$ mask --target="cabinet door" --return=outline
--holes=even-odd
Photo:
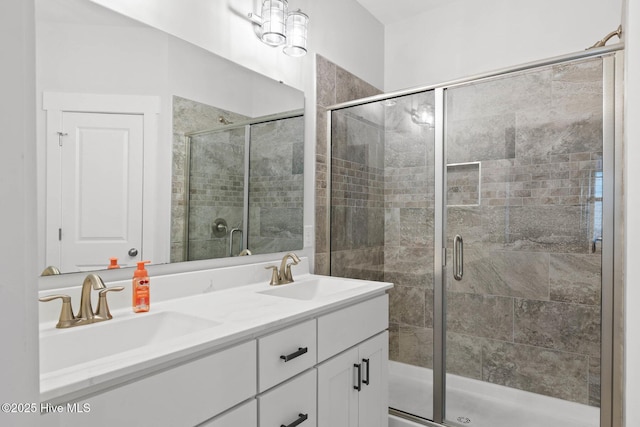
[[[359,427],[388,427],[388,332],[386,331],[360,344],[359,349],[359,353],[360,363],[362,367],[362,383],[361,390],[358,394],[359,406]]]
[[[358,348],[353,348],[325,362],[318,367],[318,427],[358,427],[358,392],[354,387],[358,386],[357,379],[357,369],[353,366],[359,363]]]

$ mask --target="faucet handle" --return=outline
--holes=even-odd
[[[75,316],[74,316],[71,304],[71,297],[67,295],[57,294],[55,295],[51,295],[39,298],[39,302],[48,302],[57,299],[62,299],[62,305],[58,323],[56,324],[56,328],[67,328],[73,326],[76,320]]]
[[[272,273],[269,285],[274,286],[278,285],[280,284],[280,280],[278,272],[278,267],[274,265],[270,266],[265,267],[265,269],[272,269]]]
[[[119,286],[117,287],[112,287],[103,289],[99,291],[99,300],[97,309],[95,315],[96,318],[103,320],[107,320],[112,318],[108,305],[107,298],[107,292],[118,292],[124,290],[124,287]]]
[[[291,283],[295,281],[294,280],[292,274],[291,266],[298,264],[294,262],[295,263],[287,263],[285,269],[286,270],[280,274],[283,276],[283,282],[287,283]]]

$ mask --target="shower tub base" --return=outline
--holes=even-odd
[[[598,408],[490,383],[448,374],[447,379],[447,419],[460,426],[479,427],[540,427],[599,427],[600,409]],[[431,419],[433,414],[432,381],[432,370],[392,361],[389,361],[389,407],[424,418]],[[414,427],[418,424],[390,415],[389,427]]]

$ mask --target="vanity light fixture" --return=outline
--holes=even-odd
[[[273,46],[280,46],[284,45],[283,52],[288,55],[294,57],[299,57],[305,55],[307,51],[307,38],[309,17],[298,9],[298,11],[288,12],[288,0],[264,0],[262,4],[262,16],[258,16],[251,13],[248,14],[249,19],[255,24],[260,27],[260,39],[266,44]]]

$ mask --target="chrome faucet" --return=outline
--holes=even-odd
[[[62,299],[62,307],[59,320],[55,328],[66,328],[104,321],[112,318],[107,302],[106,296],[107,292],[114,291],[123,291],[124,287],[117,287],[107,288],[101,278],[95,274],[88,274],[83,282],[81,293],[80,308],[77,315],[74,316],[71,304],[71,298],[67,295],[52,295],[43,297],[39,299],[42,302],[47,302],[56,299]],[[92,288],[99,291],[99,303],[96,311],[94,313],[91,301],[91,292]]]
[[[276,266],[268,266],[264,268],[268,269],[272,269],[272,276],[269,284],[273,286],[278,285],[286,284],[294,282],[291,270],[291,265],[297,265],[300,261],[299,257],[294,253],[290,252],[285,254],[281,262],[280,269]],[[290,263],[286,263],[290,259],[293,261]]]

